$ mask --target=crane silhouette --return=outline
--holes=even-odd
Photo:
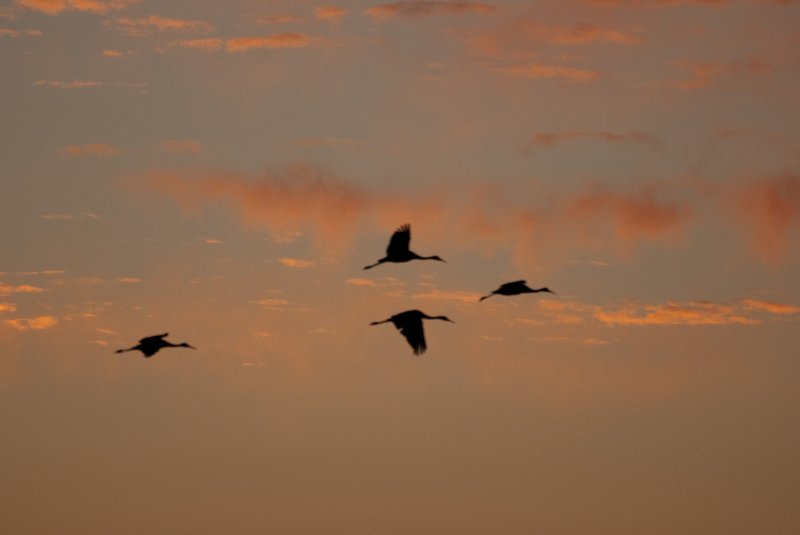
[[[520,280],[503,284],[496,290],[494,290],[491,294],[481,297],[478,301],[482,301],[496,294],[510,296],[525,293],[536,293],[540,292],[555,293],[548,288],[533,289],[528,287],[525,280]]]
[[[409,245],[411,237],[410,232],[410,225],[406,224],[401,226],[395,231],[390,239],[386,252],[386,256],[380,259],[376,263],[363,267],[364,270],[370,269],[386,262],[393,262],[398,263],[407,262],[411,260],[433,260],[446,262],[438,256],[421,256],[409,250]]]
[[[120,349],[115,352],[118,353],[137,350],[142,352],[145,358],[149,358],[163,348],[174,347],[181,347],[197,349],[187,343],[173,344],[163,339],[170,333],[163,333],[163,334],[146,337],[141,339],[137,345],[126,349]]]
[[[394,315],[385,320],[370,323],[371,326],[389,322],[393,323],[394,325],[406,339],[411,346],[415,355],[421,355],[427,350],[423,327],[422,319],[436,319],[456,323],[445,316],[429,316],[419,310],[409,310]]]

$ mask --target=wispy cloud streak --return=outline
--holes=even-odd
[[[103,22],[105,26],[130,36],[139,37],[150,35],[157,32],[173,31],[199,33],[206,33],[214,31],[214,27],[211,23],[202,20],[182,19],[172,18],[155,15],[151,15],[144,18],[138,18],[120,17]]]
[[[401,1],[392,3],[382,4],[367,9],[363,12],[377,21],[382,22],[396,17],[417,18],[439,15],[454,15],[471,13],[490,14],[496,11],[497,7],[491,4],[478,2],[456,1]]]
[[[565,132],[539,132],[533,135],[533,139],[526,147],[527,150],[532,150],[538,148],[552,148],[563,143],[586,140],[601,141],[611,143],[632,143],[645,145],[653,149],[657,149],[661,148],[661,142],[654,136],[646,132],[638,131],[633,131],[623,134],[606,131],[567,131]]]
[[[141,0],[16,0],[15,4],[23,7],[27,9],[51,15],[57,15],[65,11],[74,11],[87,12],[99,15],[104,15],[111,11],[121,10],[131,5],[139,2]]]
[[[85,156],[107,158],[119,155],[122,151],[118,147],[104,143],[92,143],[92,144],[68,146],[61,150],[61,155],[69,157],[80,157]]]

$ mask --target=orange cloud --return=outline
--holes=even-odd
[[[770,301],[751,299],[746,299],[741,302],[745,308],[752,310],[761,311],[779,315],[787,315],[800,314],[800,307],[797,306]]]
[[[233,38],[226,40],[226,50],[229,52],[241,52],[253,49],[270,49],[299,48],[308,46],[312,43],[312,39],[305,35],[297,33],[282,33],[269,36],[256,36]]]
[[[322,6],[315,8],[314,13],[317,19],[333,23],[339,22],[344,17],[349,14],[349,10],[335,6]]]
[[[601,75],[600,71],[578,69],[570,67],[537,63],[530,64],[522,64],[496,68],[495,71],[514,78],[524,78],[563,79],[578,82],[588,82],[596,79]]]
[[[292,268],[301,269],[306,269],[315,266],[315,263],[311,261],[299,259],[289,258],[281,258],[279,260],[282,265]]]
[[[125,8],[132,4],[136,3],[141,0],[16,0],[16,4],[28,9],[51,15],[56,15],[66,10],[70,10],[86,12],[102,15],[114,10],[120,10]]]
[[[11,313],[16,312],[17,308],[15,304],[11,303],[0,303],[0,313],[9,312]]]
[[[21,318],[6,320],[3,321],[13,328],[20,331],[35,330],[42,330],[54,327],[60,323],[57,317],[45,315],[31,318]]]
[[[664,304],[643,304],[629,303],[619,306],[599,306],[573,301],[549,299],[537,301],[536,307],[537,317],[516,318],[516,322],[520,324],[538,326],[550,323],[573,324],[581,324],[592,318],[608,326],[630,326],[685,325],[692,326],[738,324],[749,325],[761,323],[770,319],[762,314],[783,315],[800,314],[800,307],[763,300],[745,299],[733,304],[718,303],[698,300],[681,302],[671,301]]]
[[[609,311],[598,309],[593,316],[607,325],[634,325],[638,326],[659,325],[688,325],[693,326],[702,325],[755,324],[760,322],[743,314],[733,306],[704,301],[691,301],[682,303],[672,302],[662,305],[649,305],[643,306],[629,305],[618,310]]]
[[[364,13],[380,23],[396,17],[403,17],[416,18],[437,15],[453,15],[469,13],[478,13],[487,14],[495,12],[497,8],[493,5],[485,3],[461,1],[401,1],[392,3],[383,4],[366,9]]]
[[[771,68],[768,64],[756,58],[743,62],[712,62],[678,61],[674,65],[690,71],[692,78],[671,83],[673,87],[685,90],[705,89],[714,85],[721,79],[734,76],[759,75],[769,72]]]
[[[18,293],[41,293],[47,291],[44,289],[39,287],[28,285],[24,285],[14,286],[2,283],[0,283],[0,296],[6,296]]]
[[[117,147],[103,143],[95,143],[93,144],[69,146],[61,150],[61,154],[68,157],[78,157],[87,156],[107,158],[119,155],[122,151]]]
[[[202,151],[204,147],[202,142],[195,140],[168,140],[161,143],[161,148],[167,152],[180,153],[198,153]]]
[[[635,143],[647,145],[653,149],[657,149],[661,147],[660,141],[654,136],[648,133],[639,131],[633,131],[626,134],[622,134],[604,131],[569,131],[565,132],[539,132],[534,135],[534,140],[525,148],[529,150],[537,147],[550,148],[562,143],[573,141],[586,140],[598,140],[613,143]]]
[[[753,246],[764,258],[774,261],[780,259],[786,252],[789,234],[800,223],[800,175],[788,175],[782,177],[765,179],[754,181],[742,188],[735,201],[738,215],[754,229]]]
[[[210,32],[214,31],[214,26],[207,21],[169,18],[151,14],[148,18],[130,18],[122,17],[104,22],[104,25],[130,36],[144,36],[152,34],[156,32],[175,31],[190,32]]]
[[[170,46],[175,46],[185,48],[190,48],[212,52],[221,50],[223,45],[223,40],[218,38],[207,38],[203,39],[180,40],[170,43]]]

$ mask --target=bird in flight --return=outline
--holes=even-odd
[[[406,224],[398,228],[393,234],[391,238],[386,251],[386,255],[375,263],[364,267],[364,270],[372,268],[386,262],[393,262],[397,263],[406,262],[412,260],[433,260],[446,262],[438,256],[421,256],[409,250],[409,245],[411,237],[410,230],[410,225]]]
[[[137,350],[141,351],[146,358],[151,357],[161,349],[171,347],[181,347],[197,349],[187,343],[173,344],[163,339],[169,334],[164,332],[163,334],[146,337],[141,339],[137,345],[126,349],[120,349],[115,352],[120,353]]]
[[[548,288],[533,289],[527,286],[525,280],[520,280],[503,284],[496,290],[494,290],[491,294],[481,297],[479,301],[482,301],[496,294],[509,296],[512,295],[516,295],[524,293],[536,293],[540,292],[555,293]]]
[[[429,316],[419,310],[409,310],[404,312],[396,314],[385,320],[370,323],[370,325],[376,325],[389,322],[393,323],[394,325],[406,339],[411,346],[415,355],[421,355],[427,350],[423,327],[422,319],[436,319],[456,323],[445,316]]]

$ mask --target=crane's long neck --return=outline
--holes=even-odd
[[[130,351],[139,350],[141,346],[137,345],[129,348],[123,349],[119,349],[115,352],[117,353],[130,352]]]

